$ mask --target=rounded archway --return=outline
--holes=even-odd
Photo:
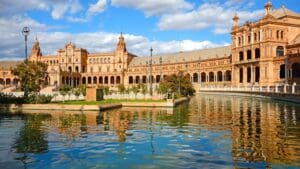
[[[207,73],[203,72],[201,74],[201,82],[206,82],[206,74]]]
[[[193,73],[193,82],[196,83],[198,82],[198,73]]]
[[[300,78],[300,64],[298,63],[293,63],[291,69],[292,67],[292,78]]]
[[[209,72],[209,82],[214,82],[214,72]]]

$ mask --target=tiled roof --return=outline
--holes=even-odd
[[[282,7],[273,11],[272,11],[271,15],[278,19],[279,18],[281,18],[287,16],[300,17],[300,14],[297,13],[288,9],[284,6],[282,6]]]
[[[0,70],[8,70],[8,69],[16,67],[16,65],[22,62],[23,61],[0,61]]]
[[[155,64],[160,64],[160,57],[162,58],[162,62],[163,64],[168,63],[168,64],[173,63],[183,62],[196,61],[209,59],[225,57],[231,55],[231,46],[225,46],[221,47],[206,49],[192,51],[188,51],[175,53],[169,54],[165,54],[154,56],[152,58],[152,63]],[[149,57],[136,57],[130,62],[130,66],[134,66],[145,65],[148,61]]]

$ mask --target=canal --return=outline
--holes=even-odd
[[[122,108],[104,112],[61,112],[57,111],[41,112],[34,111],[24,112],[10,112],[2,110],[0,114],[0,169],[11,168],[56,168],[139,168],[278,168],[300,168],[300,105],[287,102],[274,101],[269,99],[208,94],[201,94],[193,97],[189,103],[180,105],[174,109],[144,108]]]

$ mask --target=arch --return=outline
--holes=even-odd
[[[241,37],[238,37],[238,45],[241,46]]]
[[[207,73],[203,72],[201,74],[201,82],[206,82],[206,74]]]
[[[140,83],[140,78],[141,77],[137,76],[136,75],[135,80],[137,84]]]
[[[95,75],[93,78],[93,84],[97,84],[97,77]]]
[[[259,82],[260,80],[260,68],[261,67],[257,66],[255,68],[255,82]]]
[[[214,82],[214,72],[209,72],[209,82]]]
[[[70,72],[72,72],[72,67],[70,65],[68,68],[69,73]]]
[[[217,81],[220,82],[224,79],[222,79],[222,75],[223,75],[221,71],[218,71],[217,74]]]
[[[156,75],[156,83],[159,83],[161,79],[160,80],[160,75]]]
[[[91,77],[88,77],[88,84],[91,84],[92,80],[91,81]]]
[[[166,79],[167,77],[167,75],[163,75],[163,79]]]
[[[13,80],[13,84],[16,85],[18,84],[19,80],[20,79],[14,78]],[[50,78],[49,76],[49,81],[47,82],[50,82]]]
[[[281,39],[283,39],[284,35],[284,31],[281,31]]]
[[[251,67],[247,67],[247,82],[250,83],[251,81]]]
[[[252,56],[252,54],[251,50],[247,50],[247,60],[251,60]]]
[[[231,81],[231,71],[229,70],[228,69],[225,73],[225,80],[223,81]]]
[[[254,40],[256,43],[257,39],[257,33],[254,33]]]
[[[285,77],[285,64],[281,64],[280,67],[279,75],[280,79],[286,78]]]
[[[75,68],[75,72],[78,73],[79,71],[79,67],[77,65]]]
[[[5,84],[4,79],[0,78],[0,85],[4,85]]]
[[[69,81],[70,81],[68,76],[67,78],[66,76],[66,80],[65,84],[69,85]]]
[[[110,78],[110,84],[115,84],[115,78],[116,77],[112,76]]]
[[[279,39],[280,35],[280,31],[278,29],[276,32],[276,38]]]
[[[99,78],[99,84],[103,84],[103,77],[101,75]]]
[[[292,66],[292,78],[299,78],[300,76],[300,64],[298,63],[293,63]]]
[[[239,54],[239,61],[243,61],[244,59],[243,51],[240,51]]]
[[[144,76],[142,76],[142,83],[147,83],[147,78],[144,74]]]
[[[193,82],[195,83],[196,82],[197,84],[198,80],[198,73],[193,73]]]
[[[255,51],[255,56],[256,60],[258,58],[260,58],[260,48],[256,48]]]
[[[104,84],[108,84],[108,76],[105,76],[104,79]]]
[[[116,78],[116,84],[120,84],[121,82],[121,78],[122,77],[118,76]]]
[[[129,81],[128,79],[129,84],[132,84],[133,82],[133,77],[131,76],[129,76]]]
[[[284,47],[282,46],[277,46],[276,51],[276,56],[284,56]]]
[[[239,82],[242,83],[243,83],[243,68],[240,68],[239,71]]]

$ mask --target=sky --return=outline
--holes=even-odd
[[[232,18],[236,12],[240,18],[240,24],[249,21],[255,21],[261,18],[264,14],[264,4],[268,1],[264,0],[0,0],[0,60],[21,60],[25,58],[24,49],[24,37],[21,32],[23,27],[27,26],[31,29],[28,38],[28,51],[30,52],[36,36],[39,41],[43,55],[55,55],[58,49],[62,49],[66,43],[73,42],[79,48],[86,48],[90,53],[101,52],[110,52],[115,50],[119,35],[122,32],[125,38],[128,51],[139,56],[148,56],[150,53],[149,48],[153,47],[153,55],[208,48],[220,46],[229,45],[231,41],[230,31],[232,24]],[[300,13],[300,9],[299,0],[272,0],[273,8],[277,9],[284,5],[290,10]]]

